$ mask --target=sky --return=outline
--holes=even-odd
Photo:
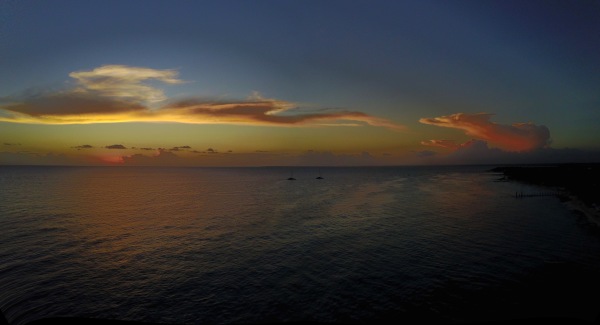
[[[0,5],[0,165],[115,165],[218,166],[478,164],[600,162],[600,1],[311,1],[230,1],[62,1],[1,0]]]

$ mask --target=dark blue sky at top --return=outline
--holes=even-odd
[[[585,129],[595,142],[600,136],[593,123],[600,123],[600,58],[600,1],[591,1],[6,1],[1,6],[3,23],[0,27],[0,96],[8,96],[32,88],[63,87],[69,72],[89,69],[105,64],[113,64],[178,69],[182,79],[194,81],[171,91],[173,95],[228,96],[241,97],[258,90],[266,96],[301,102],[319,103],[326,107],[338,106],[361,109],[405,124],[421,117],[445,115],[458,112],[488,112],[497,114],[497,121],[506,123],[531,121],[549,125],[567,138]]]

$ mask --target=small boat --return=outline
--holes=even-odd
[[[319,170],[319,176],[315,178],[318,179],[325,179],[321,176],[321,172]]]
[[[290,174],[290,177],[286,179],[289,180],[295,180],[297,179],[293,177],[293,170]]]

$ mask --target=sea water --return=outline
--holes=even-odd
[[[18,167],[0,167],[0,308],[11,324],[22,324],[45,317],[85,317],[186,324],[230,324],[305,321],[344,323],[364,323],[386,319],[436,320],[443,323],[516,317],[563,316],[592,320],[600,311],[597,303],[579,295],[569,296],[542,288],[570,281],[562,273],[538,287],[530,285],[551,265],[575,265],[587,274],[600,271],[600,235],[555,197],[515,198],[515,192],[536,192],[539,188],[514,182],[495,182],[500,176],[487,171],[491,166],[319,168],[300,167],[258,168]],[[533,300],[557,293],[544,305],[522,298],[524,293]],[[292,172],[296,180],[286,180]]]

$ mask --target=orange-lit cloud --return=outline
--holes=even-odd
[[[160,116],[171,121],[175,121],[191,123],[208,123],[217,124],[221,123],[234,124],[279,125],[307,125],[348,126],[348,123],[335,123],[339,121],[363,122],[349,125],[356,126],[365,124],[393,129],[401,129],[401,126],[387,120],[371,116],[361,112],[352,112],[344,111],[328,113],[294,114],[289,114],[287,111],[294,107],[293,103],[272,99],[265,99],[259,98],[246,101],[226,102],[207,102],[190,100],[173,104],[160,110]]]
[[[505,150],[512,151],[528,151],[549,146],[550,134],[548,128],[543,125],[536,125],[532,123],[517,123],[510,125],[497,124],[489,121],[493,114],[482,113],[476,114],[457,113],[452,115],[433,118],[420,118],[420,122],[426,124],[463,130],[467,135],[472,136],[478,139],[486,140],[495,145]]]
[[[431,139],[432,140],[427,140],[421,141],[421,144],[427,146],[439,147],[452,149],[456,149],[460,147],[461,146],[452,140],[448,140],[442,139],[441,140]]]
[[[106,105],[109,109],[104,112],[96,112],[95,107],[63,106],[53,112],[48,108],[48,104],[23,103],[4,106],[0,107],[9,113],[8,117],[0,115],[0,121],[8,122],[46,124],[82,124],[105,123],[142,122],[174,122],[192,124],[243,124],[281,126],[301,125],[324,126],[354,126],[369,125],[399,130],[403,127],[390,121],[360,112],[346,112],[301,114],[287,115],[283,114],[292,104],[275,100],[268,100],[254,101],[250,100],[234,102],[211,102],[189,101],[172,105],[159,109],[144,108],[137,105]],[[355,122],[350,124],[343,121]]]
[[[346,111],[310,113],[295,113],[303,111],[293,103],[275,99],[267,99],[255,94],[246,100],[232,101],[210,101],[194,99],[168,103],[158,107],[149,106],[167,99],[163,91],[142,82],[149,80],[156,80],[171,84],[183,83],[177,77],[177,72],[172,70],[158,70],[145,68],[111,65],[100,67],[90,71],[78,71],[70,74],[77,82],[76,88],[70,90],[51,94],[31,95],[20,98],[8,99],[8,103],[0,106],[0,121],[6,122],[40,124],[81,124],[135,122],[171,122],[195,124],[238,124],[284,126],[354,126],[369,125],[398,130],[404,127],[391,121],[360,112]]]

